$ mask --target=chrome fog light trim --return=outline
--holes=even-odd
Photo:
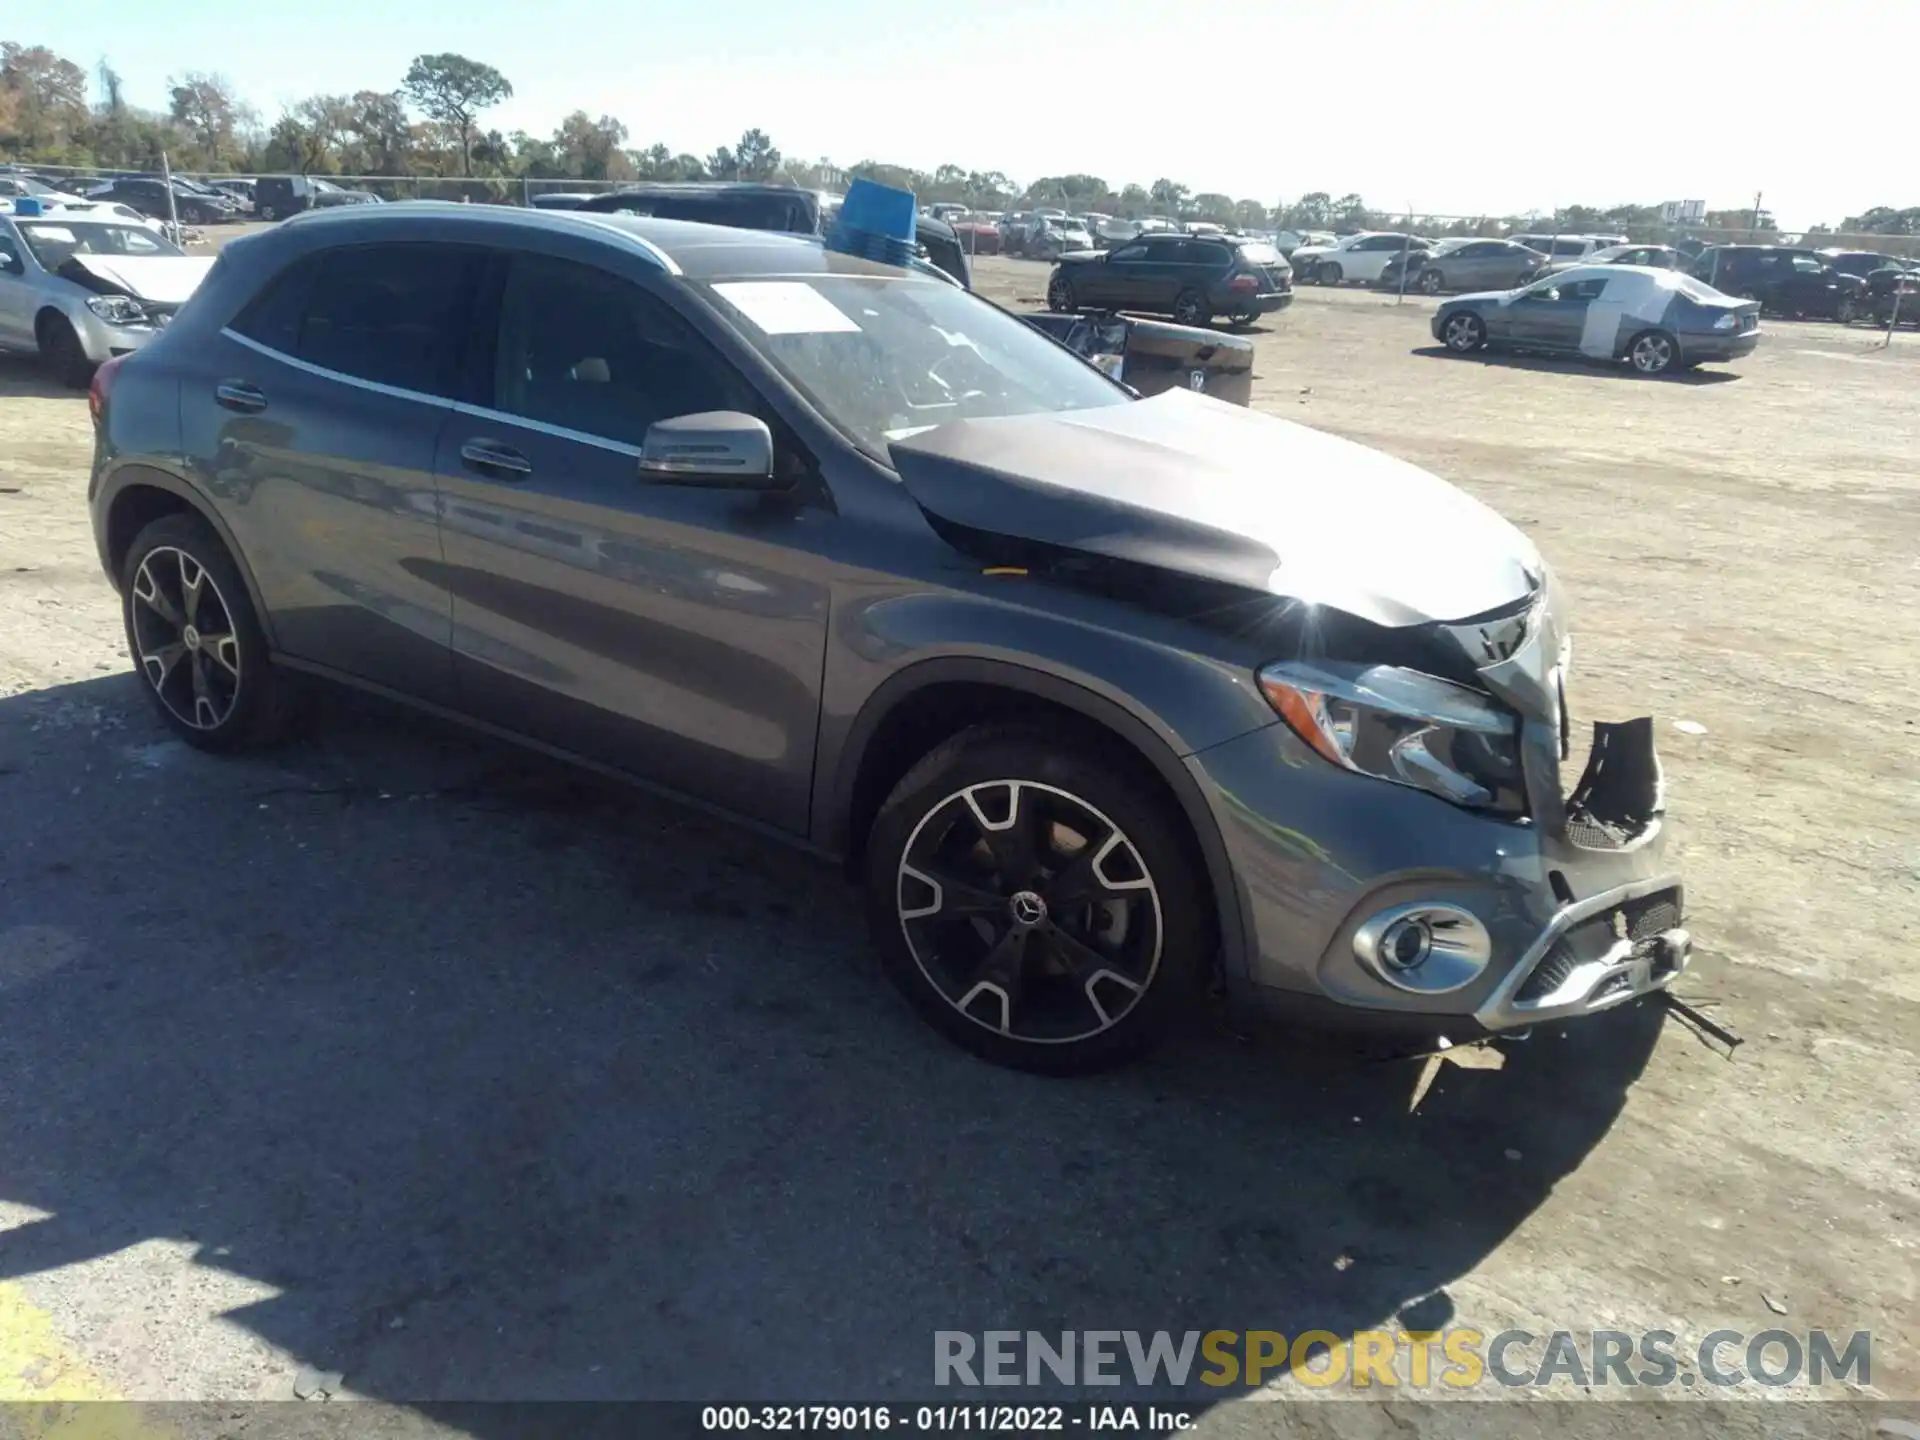
[[[1355,957],[1373,976],[1396,988],[1413,994],[1432,995],[1450,992],[1468,985],[1482,973],[1493,956],[1492,939],[1484,924],[1472,913],[1452,904],[1420,902],[1396,906],[1374,914],[1357,929],[1352,940]]]

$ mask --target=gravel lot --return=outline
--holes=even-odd
[[[1657,383],[1591,365],[1450,359],[1431,348],[1427,302],[1311,290],[1259,331],[1257,404],[1423,464],[1491,502],[1537,537],[1576,600],[1576,716],[1658,715],[1699,957],[1682,990],[1748,1040],[1730,1063],[1648,1008],[1537,1036],[1496,1073],[1448,1067],[1411,1115],[1415,1068],[1302,1037],[1244,1036],[1226,1020],[1123,1075],[1065,1084],[992,1071],[939,1044],[884,987],[837,874],[764,840],[365,702],[327,696],[309,737],[270,756],[218,763],[168,741],[138,693],[86,523],[87,408],[18,361],[0,365],[0,1320],[35,1330],[46,1363],[0,1380],[0,1398],[69,1393],[205,1399],[286,1398],[303,1366],[344,1372],[348,1392],[403,1401],[623,1397],[926,1398],[936,1329],[1354,1329],[1410,1315],[1487,1328],[1872,1329],[1875,1391],[1920,1400],[1916,1218],[1920,1216],[1920,794],[1914,668],[1920,649],[1920,342],[1813,324],[1773,326],[1759,353],[1733,368]],[[1038,299],[1043,266],[982,260],[981,287],[1002,300]]]

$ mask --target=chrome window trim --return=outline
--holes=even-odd
[[[398,399],[423,403],[475,418],[524,427],[552,437],[587,444],[637,459],[642,453],[641,447],[500,410],[367,380],[312,363],[277,350],[224,326],[219,333],[247,348],[316,377]]]

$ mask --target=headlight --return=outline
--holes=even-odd
[[[97,316],[111,324],[120,325],[134,325],[148,323],[148,317],[142,306],[129,296],[90,296],[86,301],[88,308]]]
[[[1526,803],[1515,716],[1474,690],[1409,669],[1324,662],[1282,662],[1262,668],[1257,679],[1267,699],[1298,736],[1329,762],[1361,774],[1425,790],[1458,805],[1524,815]]]
[[[1730,312],[1717,318],[1714,323],[1714,329],[1719,330],[1731,330],[1737,327],[1738,321],[1738,316]]]

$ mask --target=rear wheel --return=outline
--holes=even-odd
[[[1050,309],[1056,312],[1067,312],[1077,309],[1077,298],[1072,280],[1064,272],[1056,270],[1049,283],[1047,293],[1047,302]]]
[[[1679,347],[1672,336],[1663,331],[1649,330],[1634,337],[1628,347],[1628,357],[1633,367],[1638,373],[1649,376],[1657,376],[1679,368],[1680,360]]]
[[[1484,322],[1475,314],[1463,311],[1450,316],[1442,327],[1443,342],[1449,351],[1460,354],[1474,353],[1486,344],[1486,330]]]
[[[271,204],[266,204],[258,207],[257,213],[260,219],[269,222],[276,221],[280,218],[276,207]]]
[[[1207,326],[1212,320],[1212,311],[1204,293],[1197,289],[1189,288],[1177,295],[1174,303],[1173,316],[1178,323],[1191,326]]]
[[[35,327],[41,358],[49,370],[60,383],[70,388],[84,390],[90,385],[96,366],[87,356],[71,323],[65,316],[49,311],[40,316]]]
[[[130,652],[149,697],[164,722],[181,739],[202,750],[225,752],[270,739],[283,728],[287,699],[285,679],[270,664],[267,641],[237,567],[214,531],[195,514],[172,514],[153,522],[139,533],[126,555],[121,576],[123,615]]]
[[[1178,817],[1073,731],[989,725],[964,732],[929,754],[901,780],[877,817],[868,846],[867,894],[870,923],[888,974],[925,1020],[953,1041],[994,1063],[1055,1074],[1085,1073],[1126,1061],[1149,1045],[1196,992],[1209,946],[1205,890]]]

